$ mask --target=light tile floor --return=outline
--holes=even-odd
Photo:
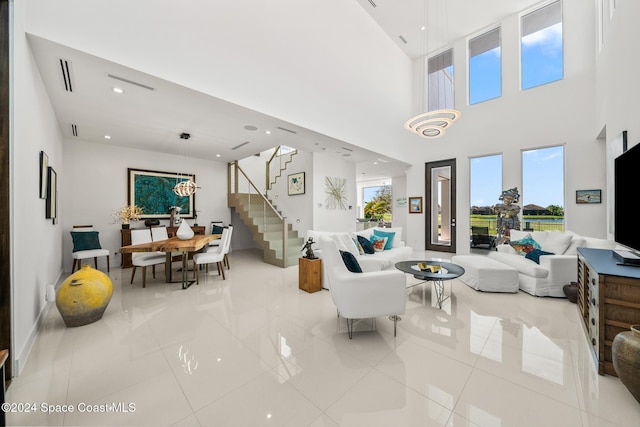
[[[432,306],[430,286],[417,286],[408,290],[408,305],[394,339],[392,322],[385,318],[358,320],[353,340],[347,338],[345,319],[338,318],[328,290],[309,294],[297,288],[297,267],[282,269],[262,263],[259,251],[237,251],[231,254],[231,268],[224,282],[214,269],[200,284],[183,291],[178,284],[166,284],[161,273],[142,290],[139,277],[130,285],[130,270],[112,269],[114,295],[102,321],[76,328],[66,328],[55,306],[51,307],[22,374],[14,380],[7,393],[7,402],[36,403],[35,413],[8,413],[7,425],[272,426],[591,426],[640,426],[640,406],[616,377],[597,375],[575,306],[565,299],[539,298],[524,294],[488,294],[476,292],[458,281],[451,281],[453,296],[440,310]],[[73,405],[74,412],[63,411],[44,414],[42,405]],[[99,412],[114,403],[121,404],[119,412]],[[432,256],[422,253],[415,259]]]

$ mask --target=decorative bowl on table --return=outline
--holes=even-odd
[[[431,273],[435,273],[439,271],[440,271],[441,266],[438,264],[428,264],[425,262],[421,262],[419,263],[418,264],[418,268],[422,271],[430,271]]]

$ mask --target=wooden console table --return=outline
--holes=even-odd
[[[131,245],[131,229],[121,229],[121,246],[127,246]],[[132,268],[131,253],[121,253],[121,268]],[[192,229],[196,235],[204,235],[206,232],[206,226],[191,226]],[[168,237],[174,237],[177,231],[178,227],[176,226],[167,227]],[[135,228],[138,229],[146,229],[146,227],[142,228]]]
[[[613,255],[613,251],[601,249],[578,248],[578,291],[577,304],[587,338],[590,343],[592,352],[599,374],[617,376],[612,360],[612,343],[614,338],[618,333],[630,330],[630,326],[634,324],[640,324],[640,267],[624,266],[619,265]]]

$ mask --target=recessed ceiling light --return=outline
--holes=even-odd
[[[216,158],[217,156],[218,158],[222,156],[220,154],[216,154]]]
[[[272,131],[268,130],[264,132],[266,133],[265,134],[269,135],[272,133],[270,132]]]
[[[109,135],[105,135],[104,138],[107,139],[111,139],[111,136]]]
[[[379,163],[377,162],[372,163],[375,165],[376,165]]]
[[[113,87],[112,90],[115,93],[121,94],[125,92],[124,91],[122,88],[117,87]]]

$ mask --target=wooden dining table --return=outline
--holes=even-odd
[[[204,248],[210,242],[221,238],[221,234],[205,234],[203,235],[194,235],[192,238],[184,240],[174,237],[167,239],[133,245],[123,246],[119,249],[121,253],[147,252],[165,252],[167,256],[165,268],[165,274],[166,282],[170,283],[174,283],[172,276],[172,253],[177,252],[181,253],[182,257],[182,280],[178,283],[182,283],[182,289],[187,289],[195,280],[189,281],[187,276],[188,272],[187,262],[189,253],[197,252]]]

